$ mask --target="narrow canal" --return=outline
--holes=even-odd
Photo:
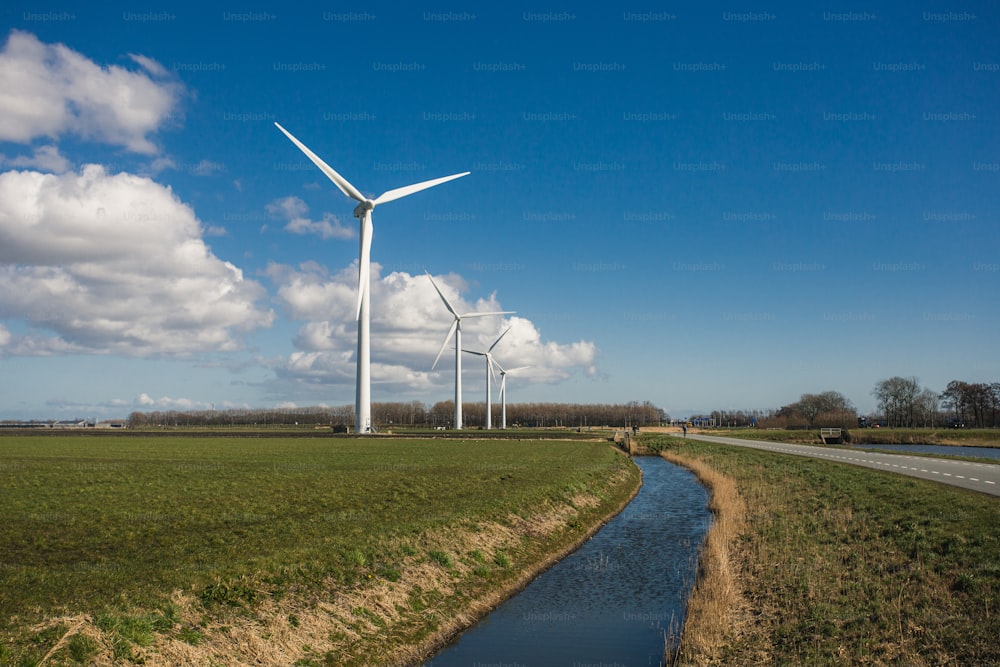
[[[508,600],[425,664],[429,667],[488,665],[550,666],[600,664],[623,667],[659,665],[663,660],[668,633],[676,633],[684,617],[686,601],[696,573],[698,552],[712,517],[707,508],[708,494],[691,472],[655,456],[634,459],[643,472],[643,485],[633,502],[576,551],[538,577],[520,593]]]

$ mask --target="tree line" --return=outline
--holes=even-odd
[[[354,425],[354,405],[333,407],[319,406],[287,408],[245,408],[217,410],[132,412],[128,418],[128,427],[133,428],[164,426],[191,427],[230,426],[235,427],[283,425],[350,426]],[[634,401],[622,404],[520,403],[507,405],[507,427],[588,426],[647,426],[659,424],[669,420],[665,412],[648,401]],[[404,427],[425,428],[451,428],[454,416],[454,401],[442,401],[429,406],[419,401],[372,403],[372,420],[378,428]],[[485,402],[463,403],[464,422],[467,428],[479,428],[485,425]],[[493,427],[499,427],[500,415],[499,405],[492,408]]]
[[[868,424],[892,427],[939,427],[953,425],[981,428],[1000,427],[1000,383],[973,383],[953,379],[941,393],[921,386],[917,378],[896,376],[876,382],[872,393],[879,407],[875,413],[863,416]],[[186,426],[354,425],[354,405],[319,407],[133,412],[128,419],[129,427]],[[691,420],[703,424],[725,427],[806,428],[831,427],[851,428],[859,426],[859,413],[849,399],[837,391],[801,394],[799,400],[777,409],[716,410],[706,415],[692,415]],[[547,402],[507,404],[507,423],[509,427],[585,426],[649,426],[669,422],[670,416],[647,400],[615,404],[580,404]],[[373,403],[372,418],[377,427],[449,428],[453,425],[454,401],[442,401],[429,405],[418,401]],[[462,403],[467,428],[482,428],[485,423],[485,402]],[[500,407],[494,404],[492,411],[493,427],[499,427]]]
[[[802,394],[799,400],[775,410],[742,410],[714,411],[706,416],[700,415],[693,417],[696,422],[720,426],[755,426],[769,428],[805,428],[834,427],[849,428],[864,425],[894,427],[929,427],[962,426],[973,428],[988,428],[1000,426],[1000,383],[973,383],[957,380],[950,381],[944,391],[938,392],[922,386],[916,377],[895,376],[877,382],[871,393],[877,400],[877,410],[872,414],[861,416],[848,398],[836,391]]]

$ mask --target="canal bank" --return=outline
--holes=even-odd
[[[585,664],[658,665],[675,642],[685,615],[686,602],[697,571],[700,546],[711,519],[708,509],[708,492],[691,472],[655,456],[634,459],[643,474],[643,486],[633,500],[617,515],[575,551],[543,573],[428,662],[426,667],[441,667],[474,664],[521,664],[576,665]]]
[[[448,614],[436,613],[439,621],[434,630],[418,641],[403,642],[389,650],[383,659],[358,664],[383,664],[403,667],[422,664],[446,647],[465,631],[485,618],[499,606],[521,592],[541,575],[577,550],[624,510],[641,491],[643,484],[641,468],[629,466],[639,473],[633,477],[620,471],[616,479],[608,479],[607,490],[598,497],[584,493],[579,494],[556,514],[543,518],[539,514],[519,527],[516,538],[532,545],[530,549],[521,553],[516,563],[517,571],[511,578],[471,597],[460,608],[454,607]],[[624,453],[619,453],[623,460],[630,460]]]
[[[668,436],[652,436],[642,440],[650,449],[665,451],[682,462],[691,460],[731,479],[741,498],[730,513],[736,522],[721,554],[731,571],[732,601],[709,606],[707,615],[696,613],[703,587],[726,588],[726,582],[705,571],[712,548],[711,532],[703,554],[698,583],[690,599],[678,665],[836,664],[1000,664],[1000,617],[995,613],[1000,592],[1000,543],[996,497],[834,462],[830,462]],[[718,511],[713,529],[722,523]]]

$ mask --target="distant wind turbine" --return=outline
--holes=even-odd
[[[370,310],[369,306],[370,284],[370,254],[373,231],[372,214],[374,207],[469,174],[465,172],[431,180],[387,191],[372,200],[368,198],[279,124],[275,124],[338,188],[343,194],[359,202],[354,211],[354,216],[360,219],[360,240],[357,315],[358,324],[356,397],[355,412],[355,433],[371,433],[370,344]]]
[[[494,364],[500,373],[500,387],[499,391],[501,404],[501,429],[506,429],[506,378],[507,374],[516,372],[530,368],[530,366],[526,366],[515,368],[508,370],[503,369],[499,362],[494,361]]]
[[[492,429],[492,421],[491,408],[492,404],[491,397],[491,378],[496,382],[496,374],[494,370],[495,362],[492,355],[492,351],[504,336],[512,327],[508,326],[485,352],[481,352],[463,349],[463,351],[472,354],[485,357],[486,363],[486,400],[485,423],[485,429]]]
[[[513,311],[486,312],[478,312],[459,314],[446,298],[428,273],[428,277],[448,311],[452,314],[454,319],[435,360],[432,366],[432,371],[435,367],[453,334],[455,335],[456,364],[455,369],[455,411],[454,428],[459,429],[463,428],[462,413],[461,360],[461,335],[462,331],[461,324],[463,318],[513,314]]]

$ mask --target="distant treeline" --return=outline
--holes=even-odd
[[[229,409],[223,410],[134,412],[128,416],[128,427],[133,428],[160,426],[257,426],[280,425],[337,425],[354,426],[354,405],[335,407],[314,407],[259,409]],[[651,426],[670,421],[666,413],[649,402],[634,401],[623,404],[523,403],[506,405],[507,427],[588,426]],[[454,416],[454,401],[441,401],[430,407],[419,401],[404,402],[372,403],[372,417],[376,427],[383,429],[394,427],[451,427]],[[463,403],[463,419],[467,428],[482,428],[485,423],[485,403]],[[500,421],[500,406],[494,405],[492,411],[493,426],[498,428]]]
[[[877,399],[878,410],[862,417],[846,397],[835,391],[826,391],[815,394],[802,394],[799,400],[775,410],[740,410],[714,411],[707,415],[695,415],[693,420],[715,426],[745,427],[754,424],[759,427],[776,428],[856,427],[861,424],[891,427],[952,427],[985,428],[1000,427],[1000,383],[975,383],[953,380],[940,392],[921,386],[917,378],[896,376],[876,382],[871,394]]]

